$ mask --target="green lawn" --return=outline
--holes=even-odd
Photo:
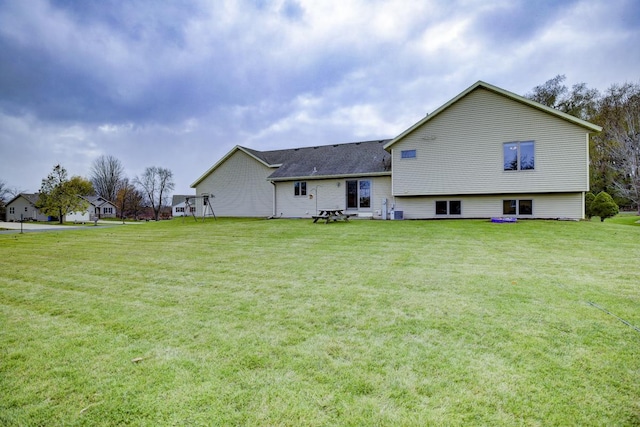
[[[0,235],[0,426],[81,425],[412,426],[439,425],[640,425],[640,232],[636,217],[628,215],[601,222],[522,221],[515,224],[493,224],[487,221],[352,221],[348,223],[312,224],[310,220],[223,220],[194,223],[193,219],[97,227],[53,232]]]

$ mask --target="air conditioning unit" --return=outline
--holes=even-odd
[[[392,220],[403,220],[403,211],[394,210],[393,212],[392,210]]]

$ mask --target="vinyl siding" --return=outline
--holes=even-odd
[[[380,210],[383,197],[391,201],[391,180],[390,176],[376,177],[344,178],[337,179],[307,180],[307,196],[294,196],[294,181],[276,182],[276,215],[286,218],[299,217],[310,217],[316,213],[316,209],[346,209],[346,181],[352,179],[371,180],[371,208],[347,211],[353,214],[372,213],[376,218],[381,216],[375,212]]]
[[[395,208],[404,212],[404,219],[464,218],[480,218],[503,217],[503,200],[520,200],[524,199],[533,201],[533,215],[523,215],[519,217],[526,218],[559,219],[559,218],[580,219],[584,218],[583,193],[532,194],[512,194],[477,196],[441,196],[419,197],[395,197]],[[442,200],[450,201],[455,200],[461,201],[461,215],[454,215],[448,216],[435,214],[435,202]]]
[[[239,149],[196,185],[196,193],[199,197],[203,192],[215,195],[210,201],[216,216],[247,217],[267,217],[273,214],[273,185],[265,179],[274,171]],[[201,216],[203,212],[202,199],[196,199],[196,215]]]
[[[586,130],[566,121],[484,89],[478,88],[396,143],[392,148],[393,170],[393,193],[399,196],[426,195],[577,192],[588,191],[588,143]],[[507,142],[535,140],[535,170],[523,171],[503,171],[503,144]],[[416,159],[401,159],[401,151],[416,149]]]

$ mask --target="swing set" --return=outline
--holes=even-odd
[[[192,214],[193,218],[197,222],[196,212],[195,205],[199,199],[202,199],[202,204],[203,208],[202,213],[202,219],[204,223],[205,216],[213,216],[214,220],[217,220],[210,199],[216,197],[212,194],[204,193],[199,196],[190,196],[186,197],[185,202],[185,209]],[[183,223],[185,217],[183,215]],[[208,211],[210,214],[208,215]]]

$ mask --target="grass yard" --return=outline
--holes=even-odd
[[[640,226],[630,214],[603,222],[522,221],[515,224],[493,224],[487,221],[352,221],[348,223],[312,224],[311,220],[226,220],[193,223],[192,219],[53,232],[0,235],[0,426],[220,425],[277,426],[574,425],[640,425]]]

